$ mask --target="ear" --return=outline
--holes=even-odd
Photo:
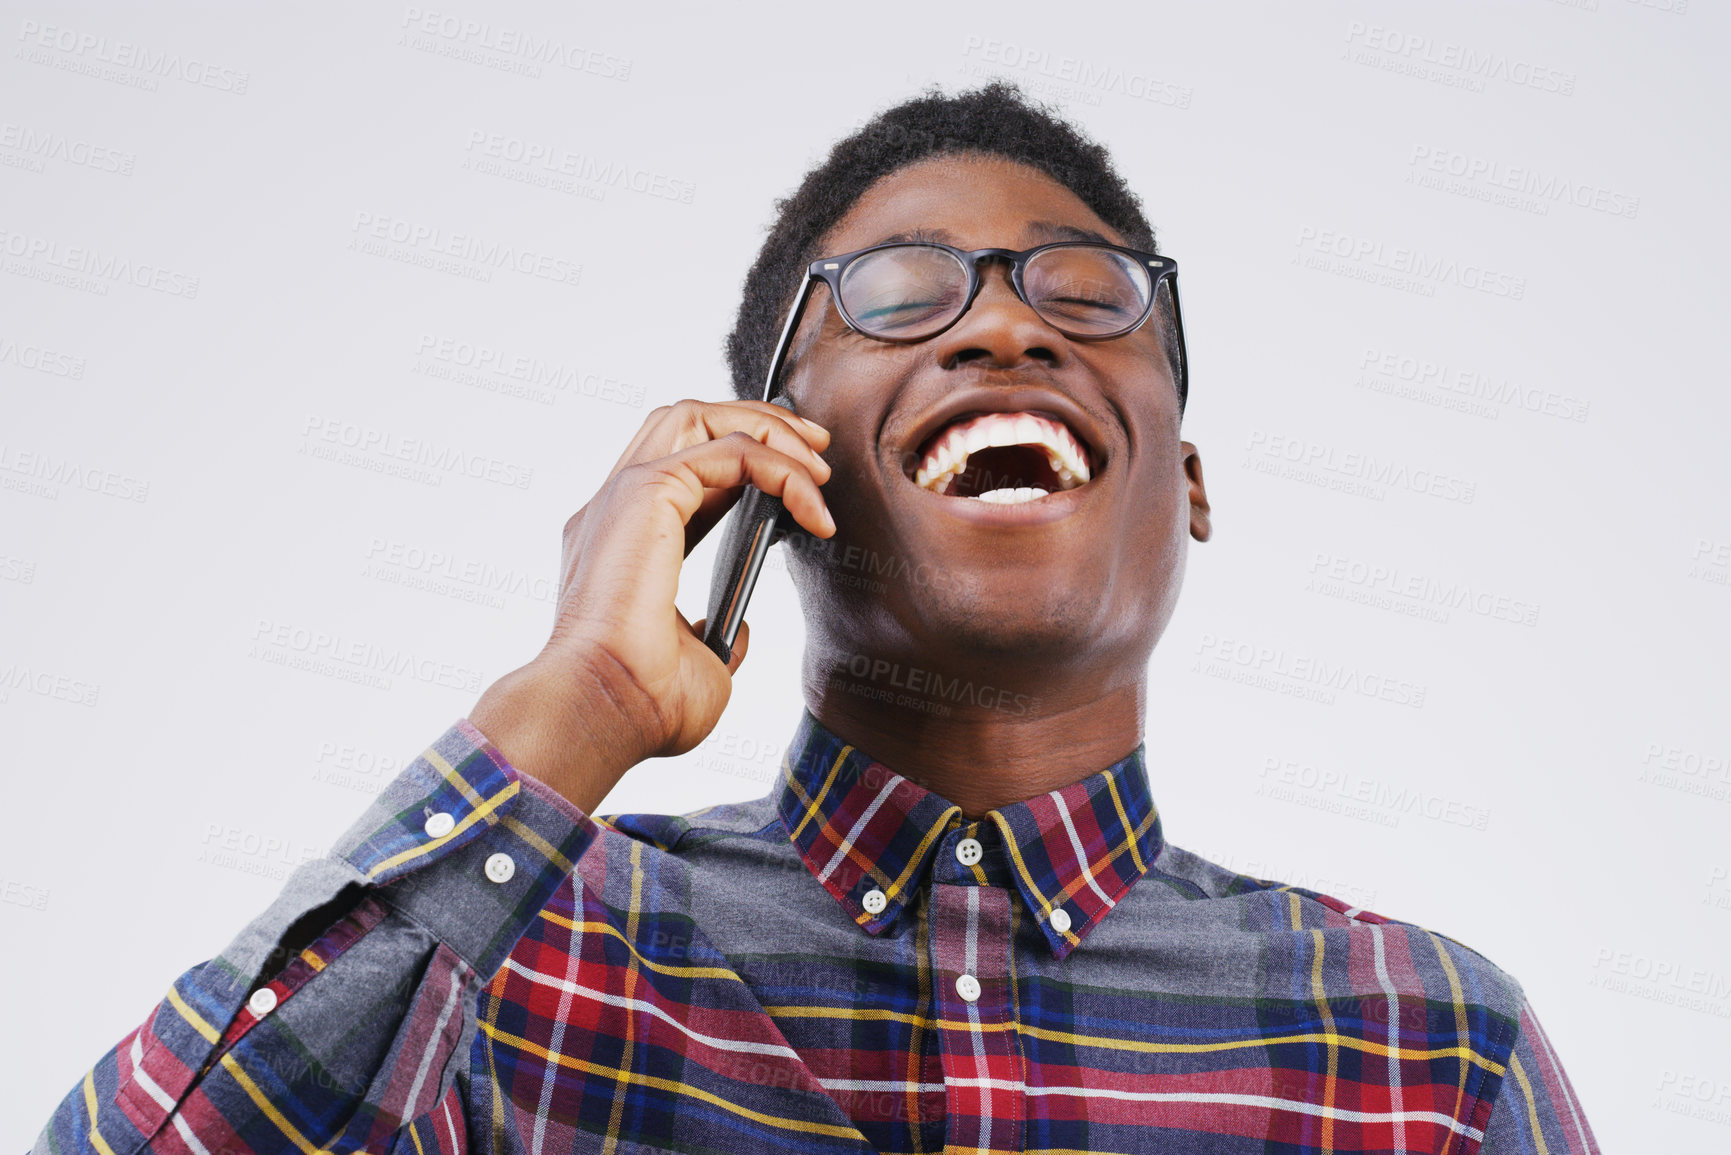
[[[1199,452],[1193,443],[1181,440],[1181,466],[1187,480],[1188,498],[1190,509],[1190,532],[1193,539],[1204,543],[1210,539],[1212,532],[1209,501],[1206,494]]]

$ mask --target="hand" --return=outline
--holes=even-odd
[[[682,560],[735,503],[747,482],[780,499],[799,525],[825,539],[836,531],[819,489],[832,473],[818,452],[829,443],[828,432],[776,405],[758,401],[703,402],[684,400],[652,411],[595,496],[570,519],[564,528],[560,590],[552,635],[536,659],[500,679],[484,693],[469,719],[520,770],[546,782],[588,813],[630,767],[649,757],[678,755],[695,747],[715,726],[731,694],[731,679],[748,649],[748,630],[743,626],[725,667],[702,642],[702,622],[689,623],[674,606]]]

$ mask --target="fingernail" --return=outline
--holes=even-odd
[[[825,428],[817,423],[803,417],[797,418],[815,430],[828,432]]]

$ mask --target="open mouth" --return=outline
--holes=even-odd
[[[1093,471],[1089,452],[1064,423],[1046,414],[1027,412],[991,412],[960,419],[939,430],[922,449],[913,479],[916,484],[938,495],[1015,505],[1083,486],[1092,479]]]

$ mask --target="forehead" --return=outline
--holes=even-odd
[[[849,252],[894,239],[931,239],[966,249],[992,247],[1025,248],[1055,240],[1092,238],[1123,246],[1125,239],[1102,220],[1071,190],[1037,169],[1000,157],[972,154],[929,158],[892,172],[869,187],[825,237],[819,249],[824,252]]]

